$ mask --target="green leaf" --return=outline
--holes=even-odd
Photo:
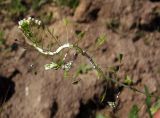
[[[110,19],[112,20],[108,21],[106,25],[108,29],[110,29],[114,31],[118,28],[119,28],[120,24],[120,23],[119,19]]]
[[[52,19],[53,21],[54,16],[52,12],[44,12],[44,13],[40,15],[40,19],[42,20],[44,24],[48,24],[51,23]]]
[[[97,118],[107,118],[105,116],[101,114],[97,114],[96,117]]]
[[[83,74],[87,73],[93,69],[90,65],[85,64],[81,64],[78,68],[73,78],[77,78],[76,77],[80,75],[78,74]]]
[[[92,70],[92,67],[91,66],[86,64],[82,64],[82,66],[81,64],[78,70],[78,72],[84,74],[84,73],[88,73],[88,71]]]
[[[147,107],[147,111],[149,115],[150,118],[152,118],[152,115],[150,110],[151,106],[151,96],[147,87],[148,86],[144,86],[146,98],[145,101]]]
[[[119,53],[121,54],[118,54],[117,58],[119,62],[120,61],[121,62],[123,58],[123,54]]]
[[[125,78],[124,83],[127,85],[131,85],[133,82],[130,76],[128,74]]]
[[[138,115],[139,110],[137,105],[133,105],[130,111],[128,118],[139,118]]]
[[[152,115],[158,111],[159,108],[160,110],[160,98],[150,109]]]
[[[100,99],[101,104],[102,103],[106,97],[106,89],[105,91],[102,95]]]
[[[84,31],[76,31],[75,33],[78,38],[81,39],[84,37],[85,33]]]
[[[37,10],[43,5],[48,2],[50,1],[48,0],[33,0],[32,4],[32,8],[33,10]]]
[[[79,0],[54,0],[55,3],[62,6],[67,6],[74,9],[78,6],[79,2]]]
[[[65,19],[64,17],[63,22],[66,27],[69,23],[69,20],[66,18]]]
[[[27,9],[21,2],[21,0],[11,0],[10,6],[11,4],[10,9],[10,11],[13,16],[17,15],[16,16],[18,15],[19,17],[19,15],[24,13]]]
[[[107,42],[107,39],[105,35],[101,35],[97,38],[96,43],[96,44],[98,47],[102,45]]]
[[[68,74],[68,71],[64,70],[64,78],[67,78]]]
[[[0,45],[6,44],[5,43],[4,36],[4,32],[2,31],[0,31]]]
[[[56,69],[60,68],[60,65],[56,63],[52,62],[49,64],[44,65],[45,69],[46,70],[53,69],[58,70]]]
[[[121,66],[111,66],[113,67],[109,67],[109,71],[115,73],[119,71],[120,67]]]

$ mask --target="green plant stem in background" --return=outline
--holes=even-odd
[[[46,3],[52,1],[50,0],[33,0],[32,3],[32,8],[33,10],[37,10],[43,5]]]
[[[79,0],[54,0],[55,3],[61,6],[67,6],[74,9],[78,6],[79,2]]]
[[[5,44],[4,33],[3,31],[0,31],[0,46]]]
[[[150,118],[152,118],[152,114],[150,110],[151,106],[151,96],[148,90],[147,86],[143,87],[145,88],[145,93],[146,97],[145,102],[147,107],[147,111],[149,115]]]
[[[139,109],[137,105],[133,105],[130,111],[128,118],[139,118],[138,115]]]
[[[160,108],[160,97],[157,101],[150,109],[152,115],[156,113]]]
[[[19,16],[24,13],[27,9],[26,6],[24,6],[21,2],[21,0],[11,0],[10,7],[10,11],[8,12],[10,12],[12,16]]]
[[[89,61],[93,67],[98,73],[98,74],[100,77],[101,78],[106,78],[102,70],[101,71],[101,67],[100,69],[99,67],[89,55],[86,51],[82,50],[83,49],[77,46],[78,45],[73,45],[73,48],[77,50],[77,52],[81,54],[81,55],[86,57]]]
[[[46,28],[47,30],[52,37],[56,42],[58,45],[59,47],[61,44],[58,40],[58,39],[51,31],[47,26]]]

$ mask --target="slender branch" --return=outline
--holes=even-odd
[[[49,33],[52,37],[54,40],[55,38],[55,40],[59,47],[61,45],[58,40],[56,36],[54,36],[48,27],[46,28]]]
[[[91,58],[87,52],[83,50],[79,47],[75,45],[73,46],[77,51],[78,49],[78,53],[79,52],[88,59],[90,63],[91,63],[93,67],[99,74],[103,79],[110,80],[113,82],[118,84],[122,86],[130,89],[137,92],[141,93],[145,95],[145,93],[144,92],[139,90],[135,88],[124,84],[116,80],[117,79],[108,78],[101,69],[102,68],[98,68],[100,67],[93,61],[92,56]]]
[[[145,94],[144,92],[139,90],[135,88],[124,84],[114,79],[110,78],[107,77],[104,73],[101,68],[100,69],[98,65],[97,65],[89,54],[81,48],[76,45],[73,45],[68,43],[66,44],[65,44],[61,46],[55,51],[54,52],[50,51],[46,51],[43,49],[39,47],[38,48],[36,44],[29,44],[31,45],[41,53],[46,55],[50,55],[53,56],[57,54],[61,51],[66,48],[72,48],[74,49],[83,56],[87,58],[93,67],[98,73],[101,79],[102,78],[108,80],[109,80],[122,86],[130,89],[143,94],[145,95]]]

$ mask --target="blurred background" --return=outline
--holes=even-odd
[[[0,0],[0,117],[3,118],[139,118],[150,118],[150,112],[153,113],[160,107],[160,89],[160,0]],[[119,99],[115,99],[108,94],[107,94],[112,102],[119,102],[114,109],[109,107],[107,103],[108,99],[104,100],[103,105],[97,100],[104,90],[105,86],[103,80],[99,80],[95,71],[93,71],[89,65],[87,60],[79,55],[70,71],[66,76],[63,71],[54,70],[44,71],[44,64],[49,63],[51,60],[58,59],[58,57],[43,56],[26,43],[25,38],[18,27],[18,21],[19,21],[30,16],[41,20],[47,26],[55,32],[61,43],[69,41],[71,43],[78,41],[78,45],[88,52],[98,65],[107,73],[114,66],[119,65],[117,61],[117,57],[119,54],[123,54],[123,58],[120,64],[120,69],[117,73],[117,77],[120,82],[130,85],[144,92],[144,86],[146,85],[150,94],[156,96],[152,98],[148,97],[149,102],[145,102],[146,96],[124,87],[119,90]],[[47,43],[47,37],[42,30],[38,35],[44,38],[44,42]],[[116,93],[114,88],[110,90],[111,94]],[[76,77],[76,81],[73,83],[73,77]],[[74,52],[70,52],[72,56]]]

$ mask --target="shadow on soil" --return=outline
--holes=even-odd
[[[116,97],[120,90],[121,92],[122,88],[117,88],[115,89],[114,87],[112,88],[107,89],[107,92],[105,97],[102,103],[98,98],[96,98],[93,100],[88,101],[86,104],[81,103],[80,111],[76,118],[96,118],[96,111],[98,111],[105,108],[107,105],[108,107],[108,101],[110,102],[114,102],[116,101]],[[113,111],[115,110],[113,109],[112,109]]]
[[[8,101],[13,95],[15,91],[15,84],[10,78],[6,78],[6,77],[0,75],[0,106],[4,103]]]
[[[139,29],[145,31],[149,32],[160,31],[160,21],[159,23],[160,19],[160,16],[158,16],[153,19],[152,20],[149,24],[144,24],[139,26]]]

